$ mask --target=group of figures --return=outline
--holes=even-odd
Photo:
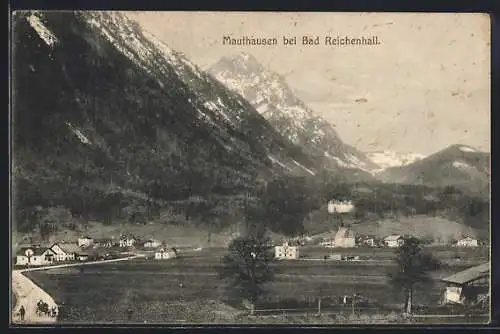
[[[40,299],[37,303],[36,314],[39,316],[43,315],[53,317],[53,318],[57,317],[57,315],[58,311],[56,306],[50,307],[49,306],[47,303],[41,300]]]

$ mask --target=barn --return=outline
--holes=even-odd
[[[445,282],[447,286],[443,294],[443,303],[448,304],[463,304],[461,305],[475,304],[489,294],[490,266],[489,262],[465,270],[448,277],[442,278],[441,281]]]

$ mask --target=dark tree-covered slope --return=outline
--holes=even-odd
[[[75,214],[112,220],[127,206],[145,202],[149,208],[157,208],[161,201],[183,198],[194,195],[229,194],[241,192],[254,184],[256,179],[282,174],[307,175],[315,173],[313,161],[301,149],[279,135],[249,103],[200,70],[180,54],[167,47],[122,14],[101,12],[17,12],[13,18],[13,169],[16,212],[18,220],[24,224],[31,219],[36,207],[63,206]]]

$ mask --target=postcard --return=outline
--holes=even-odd
[[[486,324],[490,319],[490,17],[479,13],[204,12],[16,11],[11,18],[11,231],[11,325],[161,324],[166,326],[212,324],[250,325],[265,324],[311,325],[378,324]]]

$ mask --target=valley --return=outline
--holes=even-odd
[[[17,269],[35,265],[23,249],[36,249],[40,261],[54,262],[39,246],[67,242],[74,243],[85,235],[97,239],[110,239],[114,247],[131,258],[120,262],[87,263],[84,270],[73,256],[71,267],[47,269],[42,266],[24,275],[42,288],[59,308],[58,324],[177,323],[255,323],[261,320],[294,323],[281,311],[307,315],[309,321],[324,323],[348,321],[350,315],[384,323],[401,321],[402,296],[392,290],[387,273],[396,268],[397,251],[389,246],[364,247],[362,241],[368,238],[380,240],[392,235],[417,238],[425,250],[445,264],[431,274],[432,286],[415,288],[416,313],[463,317],[464,309],[439,305],[445,287],[442,278],[490,260],[490,154],[468,145],[451,143],[433,154],[401,153],[385,150],[364,152],[340,138],[334,124],[310,108],[289,84],[285,76],[263,65],[252,54],[240,52],[222,57],[205,71],[179,50],[173,49],[123,12],[49,12],[27,11],[13,14],[13,26],[12,143],[12,261],[24,260]],[[229,292],[229,284],[218,276],[233,242],[256,232],[264,231],[273,245],[306,239],[295,261],[269,261],[277,277],[266,285],[267,296],[256,305],[259,317],[249,318],[249,309]],[[172,258],[150,259],[141,247],[119,245],[124,235],[132,235],[143,241],[160,241],[163,248],[178,249]],[[343,228],[350,228],[361,238],[354,247],[330,249],[319,245]],[[367,298],[365,306],[339,301],[357,293]],[[348,203],[350,210],[340,213],[329,209],[330,202]],[[459,248],[459,240],[476,240],[476,246]],[[322,297],[325,316],[314,314]],[[324,256],[343,253],[339,261]]]

